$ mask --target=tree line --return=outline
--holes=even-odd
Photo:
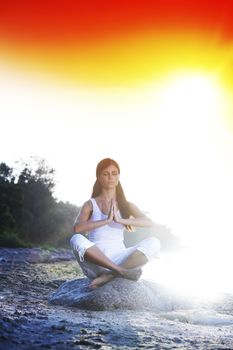
[[[77,215],[79,208],[68,202],[59,201],[54,197],[53,192],[55,185],[54,176],[56,171],[49,167],[44,159],[34,159],[34,165],[23,162],[20,170],[10,167],[5,162],[0,163],[0,246],[22,247],[26,247],[42,245],[60,246],[67,247],[69,243],[69,239],[72,233],[74,220]]]
[[[48,167],[44,159],[34,158],[28,163],[23,162],[20,166],[20,170],[10,167],[4,162],[0,163],[0,246],[11,247],[29,247],[41,245],[56,247],[69,247],[69,241],[72,234],[74,220],[77,215],[80,208],[68,202],[59,201],[54,197],[53,192],[55,185],[54,175],[56,170]],[[163,225],[156,224],[151,228],[140,228],[132,233],[124,232],[126,246],[134,245],[142,239],[151,236],[157,236],[160,240],[164,249],[171,249],[179,244],[179,240],[172,233],[170,229]]]

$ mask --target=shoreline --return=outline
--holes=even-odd
[[[206,326],[181,322],[165,318],[163,313],[142,312],[125,310],[108,311],[88,311],[75,308],[50,305],[47,298],[63,283],[68,280],[83,277],[78,265],[74,258],[70,255],[70,251],[59,250],[48,252],[39,257],[37,263],[35,257],[38,252],[43,253],[43,249],[33,248],[0,248],[0,280],[1,284],[0,297],[0,348],[6,350],[63,349],[129,349],[133,348],[172,349],[209,349],[213,350],[220,349],[229,350],[233,349],[233,326]]]

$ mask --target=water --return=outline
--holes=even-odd
[[[174,253],[161,254],[157,260],[144,267],[143,278],[153,281],[160,284],[166,289],[169,297],[179,301],[178,303],[173,306],[173,310],[168,310],[166,301],[161,305],[161,318],[178,322],[207,326],[228,326],[233,327],[233,281],[231,276],[230,261],[228,261],[228,257],[220,261],[216,256],[209,253],[188,249]]]

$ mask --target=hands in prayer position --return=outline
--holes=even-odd
[[[113,198],[111,201],[111,204],[108,216],[108,223],[111,223],[113,221],[120,224],[121,222],[121,218],[118,213],[118,210],[116,201]]]

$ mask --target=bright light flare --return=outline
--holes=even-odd
[[[192,297],[206,301],[214,300],[221,295],[221,293],[233,293],[233,285],[230,274],[229,268],[232,264],[232,259],[226,250],[223,255],[219,250],[210,251],[211,247],[206,251],[197,246],[196,249],[188,249],[185,251],[169,255],[162,254],[161,257],[154,262],[144,267],[144,272],[143,277],[152,280],[169,288],[180,295],[187,297]]]
[[[225,90],[216,77],[199,73],[176,73],[168,78],[157,87],[153,93],[154,98],[150,105],[151,109],[151,126],[147,137],[153,140],[153,153],[154,169],[151,173],[151,179],[148,183],[153,183],[153,188],[148,189],[151,201],[148,208],[155,220],[159,218],[161,211],[162,222],[167,223],[177,234],[181,234],[183,237],[200,236],[207,241],[217,233],[222,225],[232,227],[228,208],[232,199],[230,192],[232,187],[228,169],[230,165],[233,169],[233,161],[226,159],[226,153],[221,147],[224,141],[223,115],[227,104]],[[213,215],[215,219],[215,225],[212,219]]]
[[[178,73],[167,79],[161,89],[160,99],[161,103],[161,112],[164,116],[169,115],[179,119],[178,121],[190,120],[191,118],[198,119],[202,119],[204,121],[209,118],[218,115],[219,110],[219,106],[221,106],[221,90],[219,87],[219,83],[216,78],[217,77],[200,73]]]
[[[199,73],[177,73],[160,85],[154,94],[156,101],[151,107],[153,122],[153,128],[151,128],[151,136],[154,140],[154,149],[158,150],[154,155],[155,163],[160,165],[153,175],[156,180],[153,187],[154,193],[149,192],[152,200],[150,210],[155,221],[162,212],[164,223],[169,223],[173,233],[178,235],[181,239],[188,246],[187,250],[174,254],[163,256],[154,263],[145,268],[145,277],[166,285],[183,294],[207,299],[215,297],[219,292],[233,292],[233,284],[229,275],[229,268],[232,264],[231,253],[228,247],[232,247],[233,239],[233,228],[231,212],[233,193],[231,174],[228,169],[233,170],[232,151],[224,152],[225,133],[224,128],[224,118],[227,108],[227,96],[223,87],[216,77]],[[225,158],[227,153],[230,159]]]

